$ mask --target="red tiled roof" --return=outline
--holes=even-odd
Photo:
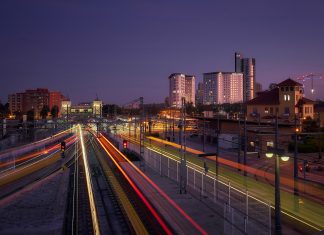
[[[303,86],[301,83],[297,82],[296,81],[289,78],[287,79],[277,85],[280,87],[283,86]]]
[[[298,102],[296,105],[296,107],[298,107],[305,104],[314,104],[315,102],[315,101],[308,99],[304,97],[302,97]]]
[[[275,88],[269,91],[260,92],[257,97],[245,103],[248,105],[279,105],[279,89],[277,88]]]

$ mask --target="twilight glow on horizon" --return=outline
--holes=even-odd
[[[195,75],[198,82],[202,80],[202,73],[216,71],[234,71],[234,52],[238,51],[247,57],[256,58],[256,81],[261,83],[265,90],[270,83],[279,82],[289,77],[310,73],[324,73],[324,32],[323,28],[324,16],[324,2],[320,0],[306,1],[307,0],[267,1],[254,0],[246,1],[196,1],[192,0],[164,1],[104,1],[100,0],[90,1],[74,1],[5,0],[0,3],[0,71],[1,85],[0,100],[6,103],[8,94],[40,87],[60,91],[76,102],[92,100],[97,96],[105,102],[122,104],[136,97],[144,96],[146,102],[163,102],[168,93],[168,75],[178,72]],[[315,91],[324,89],[324,81],[315,80]],[[309,98],[324,98],[323,96]]]

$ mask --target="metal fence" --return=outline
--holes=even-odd
[[[223,209],[224,225],[224,233],[229,234],[271,234],[271,210],[270,203],[266,203],[256,198],[247,191],[232,185],[231,182],[220,176],[218,177],[214,174],[206,173],[203,168],[189,163],[188,161],[185,170],[187,185],[186,183],[187,190],[191,193],[197,194],[208,203],[222,205]],[[170,157],[166,154],[161,153],[154,149],[155,148],[146,147],[144,153],[144,158],[145,166],[149,167],[158,173],[163,177],[167,177],[175,182],[180,183],[180,161]],[[139,153],[139,147],[129,142],[128,148],[133,151]],[[122,139],[111,136],[117,140],[122,147]]]

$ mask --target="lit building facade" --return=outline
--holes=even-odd
[[[64,98],[64,96],[59,92],[55,91],[51,91],[50,93],[49,91],[49,106],[50,110],[55,106],[57,106],[59,110],[60,113],[60,109],[62,101]]]
[[[94,112],[92,112],[94,117],[102,117],[102,107],[103,105],[101,100],[96,99],[96,100],[93,101],[92,106],[92,111]]]
[[[77,117],[80,118],[98,118],[102,117],[102,108],[103,104],[101,100],[96,99],[92,102],[79,103],[78,105],[72,105],[72,102],[69,100],[63,100],[61,103],[61,117],[64,119],[69,119]]]
[[[243,75],[243,100],[246,101],[253,99],[255,96],[256,73],[256,62],[255,58],[243,58],[243,57],[239,52],[235,52],[235,72],[238,73],[242,73]]]
[[[10,94],[8,97],[9,109],[11,113],[19,112],[23,112],[23,103],[24,93],[13,93],[15,94]]]
[[[203,86],[203,82],[199,82],[198,85],[196,93],[196,105],[202,105],[203,103],[204,90]]]
[[[217,92],[218,86],[217,73],[204,73],[203,76],[203,93],[204,91],[203,98],[203,104],[208,105],[217,103]]]
[[[194,107],[195,105],[196,100],[195,95],[196,91],[195,84],[195,76],[191,75],[185,75],[185,94],[186,102],[191,103],[192,103]]]
[[[60,92],[51,92],[45,88],[38,88],[36,89],[30,89],[23,92],[11,94],[8,96],[9,108],[11,113],[20,112],[25,115],[28,111],[33,110],[36,119],[40,117],[40,113],[43,107],[48,106],[50,110],[56,104],[60,109],[63,96]]]
[[[71,111],[71,104],[72,104],[70,100],[62,100],[60,108],[60,116],[64,118],[66,118],[69,114]]]
[[[187,75],[179,73],[174,73],[169,76],[169,103],[171,107],[175,107],[180,108],[182,104],[181,101],[182,97],[184,97],[187,103],[191,103],[195,106],[195,76]]]
[[[287,79],[271,89],[260,93],[257,97],[247,102],[247,109],[248,119],[251,120],[258,118],[265,119],[270,118],[278,114],[279,118],[283,120],[293,121],[296,115],[301,118],[314,118],[314,101],[311,100],[304,97],[303,85],[291,79]]]
[[[231,103],[235,103],[242,102],[243,98],[243,73],[221,72],[213,72],[211,73],[203,73],[203,102],[205,105],[216,104]]]

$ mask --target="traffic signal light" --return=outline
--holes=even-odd
[[[65,141],[62,141],[61,144],[61,151],[64,152],[66,148],[66,144]]]
[[[127,140],[123,140],[123,147],[124,149],[128,148],[128,144]]]

